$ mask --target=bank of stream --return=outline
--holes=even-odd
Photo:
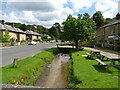
[[[40,76],[37,81],[36,80],[35,86],[38,86],[48,88],[66,88],[68,85],[68,66],[69,58],[70,58],[69,54],[66,54],[61,53],[57,54],[55,58],[51,63],[51,64],[48,65],[45,70]]]

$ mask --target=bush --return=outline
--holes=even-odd
[[[10,37],[9,32],[8,30],[5,30],[5,34],[2,39],[3,42],[9,42],[10,41]]]

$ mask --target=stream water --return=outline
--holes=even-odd
[[[35,84],[35,86],[39,86],[47,88],[66,88],[68,85],[68,79],[67,81],[68,77],[68,66],[69,58],[70,58],[69,54],[66,54],[61,53],[57,54],[55,59],[51,62],[52,63],[48,65],[46,69],[41,75]]]

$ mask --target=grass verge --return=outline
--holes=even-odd
[[[39,76],[44,70],[44,67],[53,60],[55,56],[58,51],[58,49],[56,48],[53,48],[46,50],[37,54],[32,57],[29,57],[24,59],[17,62],[17,67],[14,68],[12,65],[13,64],[0,68],[1,71],[2,69],[2,82],[0,82],[0,83],[11,84],[27,85],[33,85]]]
[[[73,50],[71,53],[71,58],[69,66],[70,75],[69,76],[69,87],[72,88],[118,88],[118,68],[112,67],[110,67],[109,71],[106,71],[106,67],[105,67],[101,65],[97,65],[98,63],[99,62],[95,61],[95,58],[86,58],[81,55],[86,55],[86,52],[91,52],[89,51],[84,50],[82,51],[77,51]]]

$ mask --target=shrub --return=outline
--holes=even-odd
[[[9,32],[8,30],[5,30],[5,34],[2,39],[3,42],[9,42],[10,41],[10,37]]]

